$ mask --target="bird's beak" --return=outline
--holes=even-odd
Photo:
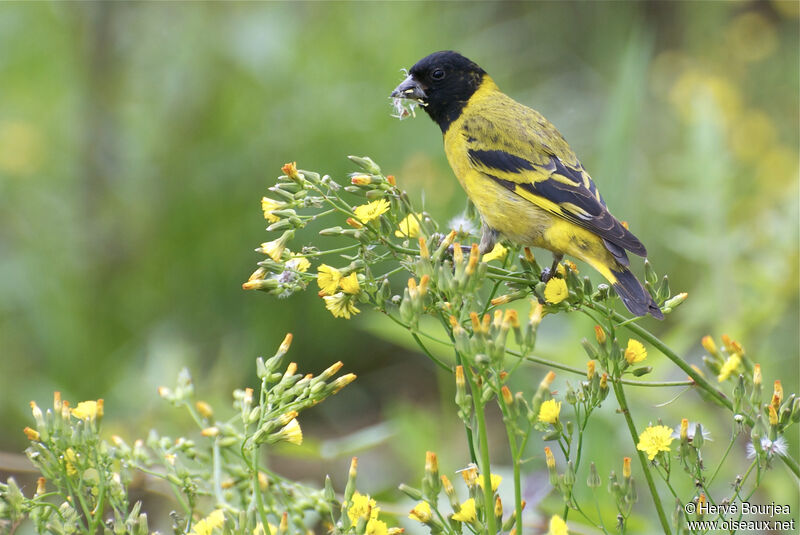
[[[421,102],[425,100],[427,96],[422,85],[410,74],[402,83],[395,88],[391,94],[391,98],[401,98],[419,101]]]

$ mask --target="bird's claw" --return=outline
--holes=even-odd
[[[463,253],[467,255],[471,253],[471,246],[465,245],[460,245],[460,247]],[[451,257],[454,251],[454,245],[450,245],[447,250],[450,256],[451,254]]]
[[[546,283],[550,280],[553,274],[553,273],[551,269],[552,268],[546,267],[542,269],[540,277],[541,281]]]

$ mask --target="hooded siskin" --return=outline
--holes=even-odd
[[[584,261],[603,275],[612,285],[629,311],[638,316],[649,314],[663,320],[663,314],[650,295],[629,269],[628,251],[640,256],[647,256],[645,246],[610,213],[595,184],[563,137],[549,121],[536,111],[517,102],[501,92],[490,76],[475,63],[454,51],[441,51],[423,58],[410,69],[409,75],[391,95],[417,101],[442,130],[446,155],[454,173],[481,216],[483,226],[480,247],[482,254],[491,251],[499,235],[522,245],[540,247],[552,251],[557,261],[566,254]]]

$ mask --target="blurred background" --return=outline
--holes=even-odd
[[[342,179],[354,169],[346,154],[369,155],[442,222],[463,211],[465,197],[445,161],[439,129],[424,115],[401,123],[391,117],[389,96],[405,69],[430,52],[453,48],[483,66],[508,95],[541,111],[561,130],[599,186],[610,208],[646,243],[656,271],[669,274],[673,291],[688,291],[689,300],[664,322],[644,322],[688,360],[700,364],[700,337],[726,333],[743,344],[752,360],[762,363],[765,385],[780,377],[787,392],[798,391],[798,63],[798,2],[538,3],[45,3],[0,5],[0,355],[0,451],[22,453],[31,399],[46,407],[55,389],[72,401],[105,398],[105,430],[133,440],[155,427],[174,435],[192,429],[188,418],[159,399],[155,390],[188,366],[201,396],[220,410],[230,404],[232,388],[255,385],[255,356],[272,354],[287,331],[295,336],[290,356],[304,371],[316,373],[340,358],[360,379],[332,399],[304,414],[305,446],[281,458],[283,472],[316,483],[328,472],[343,489],[349,455],[359,454],[363,489],[396,503],[398,482],[418,484],[426,449],[439,451],[444,474],[467,464],[462,429],[452,408],[452,387],[403,335],[367,312],[348,322],[330,316],[313,290],[282,301],[240,289],[260,257],[252,249],[268,239],[259,201],[286,161]],[[721,454],[732,424],[691,392],[656,410],[677,393],[648,388],[630,394],[638,426],[657,416],[672,426],[685,417],[707,424]],[[538,355],[584,367],[580,339],[593,331],[582,318],[548,317],[541,327]],[[621,465],[606,452],[633,453],[611,402],[589,429],[601,476]],[[779,462],[759,496],[788,496],[786,503],[797,503],[797,484]],[[652,380],[684,378],[668,361],[651,350]],[[726,466],[725,485],[745,466],[743,438]],[[517,389],[536,384],[547,370],[532,365],[519,372]],[[642,490],[633,522],[650,527],[650,500]],[[494,454],[502,466],[506,441],[498,428]],[[540,468],[542,443],[532,439],[529,452]],[[558,497],[541,503],[544,510],[556,510]],[[0,474],[25,468],[11,460]],[[295,239],[311,243],[313,228]],[[796,458],[800,436],[788,441]],[[610,520],[616,515],[610,498],[605,497]]]

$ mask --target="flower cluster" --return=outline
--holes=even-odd
[[[12,478],[0,486],[0,528],[6,518],[13,523],[30,516],[39,532],[96,534],[106,528],[114,533],[149,534],[147,516],[141,512],[141,503],[129,504],[128,490],[135,474],[167,483],[182,509],[171,514],[176,532],[204,535],[227,533],[285,533],[288,521],[297,527],[308,521],[309,513],[329,514],[334,503],[324,491],[295,483],[259,466],[263,447],[298,446],[304,441],[298,417],[301,412],[341,390],[355,379],[353,373],[335,377],[343,365],[339,361],[318,375],[297,373],[297,364],[284,362],[293,337],[288,334],[274,356],[256,361],[256,372],[261,382],[259,389],[245,388],[233,392],[235,414],[221,415],[206,401],[196,398],[194,384],[187,370],[182,370],[174,387],[159,387],[158,394],[175,406],[186,409],[198,426],[196,437],[172,439],[152,430],[146,440],[129,441],[114,434],[108,442],[100,435],[105,406],[102,399],[83,401],[73,406],[56,391],[52,407],[44,410],[31,401],[33,424],[23,430],[30,443],[26,454],[42,474],[33,497],[25,497]],[[201,497],[212,497],[217,507],[205,515],[200,512]],[[387,534],[378,528],[370,533]],[[352,529],[338,533],[356,533]]]
[[[472,464],[459,471],[467,490],[468,497],[462,501],[448,475],[439,474],[438,459],[434,452],[427,452],[424,474],[421,489],[402,484],[399,488],[407,495],[418,502],[409,513],[408,517],[427,526],[432,533],[461,533],[464,527],[471,532],[478,532],[487,524],[486,511],[493,515],[493,521],[504,531],[510,530],[516,522],[516,510],[505,516],[502,500],[497,492],[502,480],[501,476],[494,474],[480,474],[477,466]],[[452,513],[441,512],[439,501],[443,492]],[[489,509],[484,507],[486,496],[491,498]],[[485,486],[488,479],[490,489]]]

